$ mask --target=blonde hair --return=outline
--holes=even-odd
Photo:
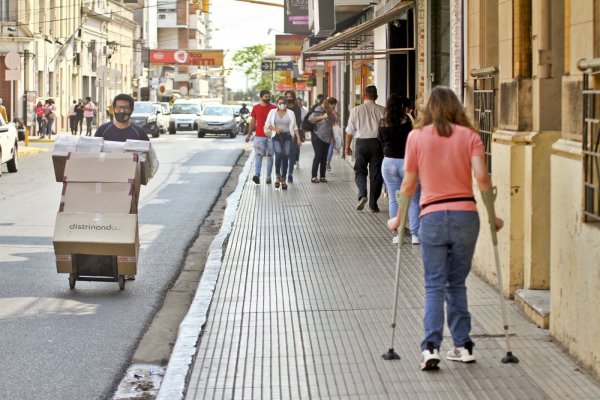
[[[326,113],[329,113],[333,105],[337,104],[337,100],[335,98],[331,97],[327,97],[323,102],[321,106],[323,106],[322,107]]]
[[[439,135],[445,137],[451,136],[452,132],[452,124],[460,125],[475,130],[470,120],[466,114],[463,106],[455,94],[450,88],[442,86],[437,86],[431,92],[424,108],[420,113],[419,117],[414,126],[416,128],[421,128],[428,125],[434,125]]]

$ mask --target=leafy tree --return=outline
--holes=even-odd
[[[264,73],[261,70],[261,63],[264,57],[274,54],[270,46],[262,44],[245,47],[235,52],[232,58],[232,62],[236,68],[242,71],[255,86],[255,90],[270,89],[272,86],[271,72]]]

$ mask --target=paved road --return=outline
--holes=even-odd
[[[101,399],[110,397],[127,366],[138,341],[160,305],[165,291],[176,278],[186,250],[215,200],[245,145],[241,136],[235,139],[215,138],[196,139],[193,135],[178,134],[153,140],[161,164],[158,173],[148,186],[142,187],[139,212],[141,247],[139,274],[135,282],[127,282],[125,291],[119,291],[116,283],[78,282],[75,290],[69,290],[66,274],[56,274],[52,242],[54,223],[59,204],[61,185],[54,181],[50,152],[21,157],[19,173],[5,174],[0,178],[0,338],[1,399],[78,399]]]

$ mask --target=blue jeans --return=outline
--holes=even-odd
[[[271,140],[266,137],[254,137],[255,161],[255,175],[260,177],[261,173],[262,163],[264,157],[267,157],[267,177],[271,176],[273,165],[273,144]]]
[[[447,308],[447,323],[452,336],[454,346],[460,347],[471,340],[469,335],[471,330],[471,316],[468,310],[467,296],[465,282],[471,268],[471,264],[480,225],[477,211],[439,211],[424,215],[421,219],[419,235],[421,246],[421,253],[424,266],[425,299],[424,318],[424,338],[421,344],[421,350],[425,350],[429,341],[439,349],[442,340],[444,321],[444,300]]]
[[[53,132],[52,130],[52,126],[53,126],[54,119],[47,118],[46,132],[46,136],[47,135],[51,136]]]
[[[282,177],[283,179],[287,179],[288,162],[291,152],[291,136],[289,132],[282,132],[284,133],[276,134],[273,138],[273,146],[275,154],[275,169],[277,177]]]
[[[299,154],[300,148],[300,147],[295,136],[293,136],[291,140],[291,147],[290,154],[288,158],[288,176],[293,176],[294,169],[295,165],[295,163],[297,160],[297,155]]]
[[[328,152],[327,155],[327,162],[330,162],[332,158],[333,154],[334,146],[333,141],[332,141],[329,146]]]
[[[396,197],[396,193],[400,188],[404,175],[404,159],[384,157],[382,165],[382,174],[388,194],[389,204],[389,212],[390,218],[397,216],[398,205]],[[417,188],[410,201],[408,213],[411,235],[418,236],[419,228],[419,220],[420,208],[419,204],[420,198],[420,184],[417,184]]]

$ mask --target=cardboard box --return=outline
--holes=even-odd
[[[64,182],[59,212],[81,212],[104,213],[126,213],[137,214],[138,202],[138,193],[133,183],[79,182]]]
[[[65,168],[67,159],[67,155],[52,155],[53,164],[54,168],[56,182],[63,182]]]
[[[78,255],[88,255],[115,256],[117,260],[118,275],[135,275],[137,271],[137,263],[139,251],[139,243],[138,222],[136,214],[64,213],[57,213],[54,235],[54,247],[58,273],[73,273],[72,259]]]
[[[98,182],[117,183],[134,183],[136,189],[136,193],[139,193],[140,179],[140,167],[137,154],[119,153],[69,153],[65,167],[63,181],[70,182],[90,182],[94,183]]]

